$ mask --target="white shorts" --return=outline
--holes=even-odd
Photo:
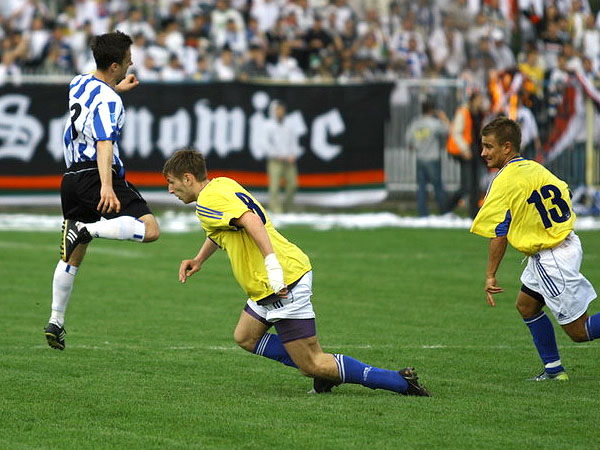
[[[587,311],[588,306],[596,297],[596,293],[592,285],[579,271],[582,259],[582,249],[579,237],[572,231],[563,242],[554,248],[543,250],[536,254],[529,257],[527,265],[520,278],[522,283],[528,288],[542,295],[547,306],[560,325],[571,323]]]
[[[247,304],[250,309],[258,315],[269,322],[276,322],[281,319],[307,319],[316,318],[311,301],[313,273],[310,271],[303,275],[292,289],[288,293],[287,298],[278,298],[267,303],[259,304],[256,302],[248,299]]]

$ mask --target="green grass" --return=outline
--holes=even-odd
[[[149,245],[95,240],[80,271],[67,313],[67,349],[61,353],[47,347],[42,331],[49,314],[51,281],[58,254],[58,233],[0,233],[0,418],[0,448],[304,448],[308,449],[555,448],[597,448],[600,343],[574,344],[557,328],[561,357],[572,378],[568,383],[532,383],[525,380],[542,369],[528,331],[514,308],[522,257],[509,249],[497,277],[507,293],[498,296],[496,309],[486,306],[483,290],[488,241],[461,231],[383,229],[376,231],[335,230],[323,232],[290,227],[282,232],[310,255],[314,268],[314,298],[320,340],[326,351],[341,352],[380,367],[393,368],[415,365],[434,398],[409,398],[352,385],[340,386],[331,395],[307,396],[311,382],[291,369],[235,348],[232,334],[245,298],[232,276],[225,255],[220,251],[184,286],[176,281],[180,259],[195,256],[204,234],[164,234],[158,242]],[[600,288],[600,233],[581,232],[584,251],[583,273]]]

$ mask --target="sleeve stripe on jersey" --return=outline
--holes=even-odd
[[[508,234],[509,227],[511,222],[511,214],[510,210],[508,210],[505,217],[504,221],[496,226],[495,231],[496,237],[500,237],[505,236]]]
[[[200,213],[222,217],[223,215],[223,213],[216,211],[208,211],[205,209],[201,207],[196,207],[196,211]]]
[[[79,76],[79,79],[75,83],[70,85],[70,90],[76,87],[80,84],[84,77],[83,76]]]
[[[199,211],[197,211],[197,215],[209,218],[217,219],[221,219],[222,217],[223,216],[211,215],[207,214]]]
[[[97,140],[116,140],[116,131],[111,120],[109,111],[106,104],[102,103],[98,105],[94,114],[93,125],[94,123],[94,130],[96,133]]]
[[[98,141],[99,140],[108,140],[108,137],[106,133],[99,114],[97,112],[94,117],[93,122],[95,133]]]
[[[223,213],[217,210],[212,209],[201,205],[198,205],[197,203],[196,207],[197,209],[201,209],[205,211],[206,212],[211,213],[218,214],[222,215]]]
[[[99,84],[96,88],[91,91],[88,101],[85,104],[86,107],[89,108],[93,101],[95,97],[99,94],[101,90],[101,86]]]
[[[87,85],[93,78],[90,77],[90,78],[85,81],[74,95],[75,98],[79,99],[84,92]]]

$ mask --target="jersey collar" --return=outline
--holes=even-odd
[[[504,167],[505,167],[510,164],[515,162],[524,161],[525,159],[524,157],[520,156],[516,156],[507,163]]]
[[[93,75],[92,74],[92,78],[95,80],[104,84],[110,88],[114,91],[115,89],[107,83],[104,81],[98,78]]]

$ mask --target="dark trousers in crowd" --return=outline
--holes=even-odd
[[[573,189],[586,185],[586,146],[585,142],[576,142],[571,151],[571,156],[572,178],[569,183]]]
[[[440,160],[428,161],[417,160],[417,183],[418,187],[417,194],[418,214],[423,217],[429,215],[428,200],[427,184],[431,183],[433,187],[436,200],[440,214],[445,213],[446,205],[446,196],[442,185],[441,174],[441,164]]]
[[[474,156],[471,160],[459,159],[458,160],[460,164],[460,187],[450,198],[447,205],[447,211],[453,211],[457,207],[460,200],[464,197],[468,195],[469,200],[468,205],[468,209],[470,217],[474,218],[479,210],[479,166],[480,164],[478,156]]]

